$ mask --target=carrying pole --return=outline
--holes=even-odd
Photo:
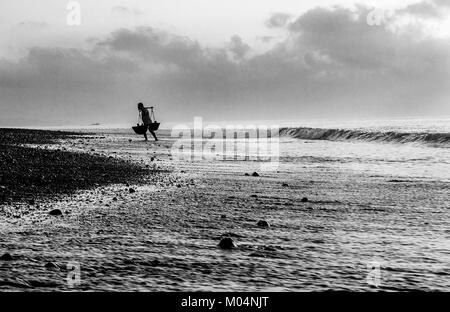
[[[150,107],[151,111],[151,115],[150,115],[153,122],[157,122],[156,121],[154,113],[154,107],[152,107],[154,106]]]

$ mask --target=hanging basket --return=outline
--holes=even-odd
[[[145,134],[147,131],[147,129],[152,131],[156,131],[159,129],[160,123],[155,122],[145,126],[147,125],[139,125],[132,127],[132,128],[136,134],[141,135]]]
[[[151,123],[148,127],[149,130],[153,131],[157,131],[159,129],[160,123],[156,122],[152,122],[154,123]]]
[[[145,134],[147,130],[148,126],[142,125],[138,126],[136,126],[132,127],[132,128],[136,134],[141,135]]]

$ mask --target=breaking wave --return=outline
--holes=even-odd
[[[417,133],[395,132],[391,131],[383,132],[343,129],[332,129],[312,128],[300,127],[298,128],[281,128],[279,132],[281,136],[289,136],[295,138],[309,140],[322,140],[341,141],[354,140],[370,142],[408,143],[416,143],[436,145],[450,147],[450,133]]]

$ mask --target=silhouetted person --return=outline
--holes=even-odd
[[[149,127],[152,123],[152,121],[148,109],[144,107],[143,103],[138,103],[138,108],[140,116],[144,125],[148,127],[149,132],[151,133],[155,140],[155,141],[159,141],[158,140],[154,131],[149,128],[151,127]],[[148,141],[147,134],[145,131],[144,136],[146,141]]]

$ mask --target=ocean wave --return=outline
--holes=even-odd
[[[361,130],[341,129],[306,128],[308,127],[290,128],[281,128],[279,132],[281,136],[288,136],[299,139],[310,140],[320,140],[341,141],[354,140],[370,142],[410,143],[418,143],[445,146],[450,146],[450,133],[412,133],[388,131],[389,132],[365,131]]]

